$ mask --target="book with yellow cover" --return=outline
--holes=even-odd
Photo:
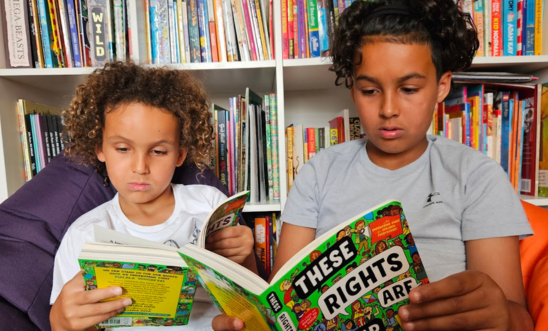
[[[122,295],[108,300],[116,300],[123,297],[132,299],[133,303],[116,316],[100,323],[97,327],[123,327],[188,325],[196,287],[197,276],[186,264],[177,252],[177,248],[139,238],[112,230],[96,226],[94,230],[95,234],[95,242],[86,242],[79,256],[79,262],[85,282],[86,290],[116,286],[122,287],[123,291]],[[230,197],[212,211],[204,223],[196,244],[204,249],[207,236],[226,227],[237,225],[239,217],[249,195],[248,191]]]

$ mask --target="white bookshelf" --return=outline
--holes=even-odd
[[[185,64],[166,65],[171,68],[190,71],[202,81],[210,96],[212,102],[228,106],[228,97],[244,93],[247,86],[259,94],[276,93],[278,105],[278,118],[281,203],[248,204],[244,211],[255,212],[282,211],[287,197],[286,159],[284,137],[285,127],[291,123],[302,123],[308,126],[325,126],[341,109],[348,108],[352,117],[357,115],[346,87],[335,87],[335,74],[329,70],[331,63],[329,58],[282,60],[281,28],[275,30],[275,60],[242,62]],[[0,203],[6,199],[24,184],[24,180],[16,110],[16,101],[21,98],[64,108],[68,106],[77,85],[83,82],[95,68],[43,69],[5,69],[4,40],[0,38]],[[548,82],[548,55],[536,56],[510,57],[479,57],[474,60],[473,68],[478,70],[532,73],[539,76],[539,82]],[[274,26],[281,27],[281,18],[280,1],[274,0]],[[521,196],[522,199],[539,206],[548,206],[548,198],[533,198]],[[0,36],[4,34],[0,23]]]

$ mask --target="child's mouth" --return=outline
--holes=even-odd
[[[383,127],[379,130],[381,135],[381,136],[386,139],[393,139],[398,138],[403,134],[403,130],[399,128],[395,127]]]
[[[147,189],[150,185],[149,184],[141,183],[129,183],[128,185],[130,189],[130,190],[135,191],[143,191]]]

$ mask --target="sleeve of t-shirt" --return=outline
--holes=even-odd
[[[486,160],[476,167],[468,170],[470,174],[466,182],[463,213],[462,218],[462,235],[464,241],[488,238],[511,236],[520,236],[521,239],[533,233],[520,201],[505,172],[498,164],[490,160]]]
[[[63,238],[55,257],[53,276],[53,281],[52,292],[50,298],[50,304],[53,304],[59,295],[65,283],[71,280],[80,271],[80,267],[78,263],[78,255],[81,250],[81,246],[85,240],[85,238],[77,238],[76,232],[69,228],[69,229]],[[81,242],[79,250],[76,246]]]
[[[303,166],[303,167],[296,177],[289,192],[288,198],[286,202],[285,207],[280,219],[282,223],[287,223],[303,227],[313,228],[317,228],[318,224],[319,207],[318,194],[318,188],[314,164],[311,160]]]

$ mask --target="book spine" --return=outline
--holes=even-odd
[[[316,0],[307,0],[308,10],[308,17],[309,39],[310,57],[320,57],[320,47],[319,34],[317,5]]]
[[[264,103],[266,126],[265,124],[266,142],[266,160],[267,164],[268,184],[268,193],[269,201],[272,202],[274,201],[273,173],[272,160],[272,147],[271,126],[271,122],[270,105],[269,96],[265,94],[264,99]]]
[[[293,58],[299,58],[299,9],[298,0],[293,0],[293,45]]]
[[[236,38],[236,32],[234,26],[234,22],[231,5],[230,4],[230,0],[220,0],[222,4],[223,8],[224,21],[225,27],[225,31],[227,51],[227,61],[229,62],[238,61],[238,51],[237,47],[238,41]]]
[[[293,153],[293,149],[294,143],[293,135],[294,135],[292,126],[286,128],[286,144],[287,166],[287,186],[288,184],[287,191],[289,192],[293,183],[294,177]]]
[[[31,175],[29,178],[29,180],[34,176],[37,174],[36,159],[35,155],[34,142],[32,131],[31,116],[31,114],[26,114],[24,115],[25,119],[26,133],[27,140],[28,152],[30,159],[30,165]]]
[[[223,62],[227,62],[227,40],[226,35],[228,34],[228,30],[225,31],[224,17],[223,12],[223,4],[221,0],[214,0],[215,21],[216,25],[217,33],[217,40],[219,56],[219,61]]]
[[[126,28],[125,15],[124,0],[113,0],[113,6],[114,28],[114,44],[115,48],[116,60],[121,61],[126,61],[126,44],[125,39]]]
[[[22,0],[5,0],[0,3],[1,14],[3,17],[2,21],[4,34],[6,62],[7,67],[31,68],[33,66],[30,36],[28,9],[25,4],[21,4]]]
[[[250,61],[251,59],[250,55],[250,51],[248,39],[246,33],[246,29],[244,19],[243,12],[241,8],[239,0],[231,0],[232,9],[235,22],[235,27],[237,35],[238,44],[240,51],[240,61]]]
[[[534,47],[534,55],[542,55],[542,47],[543,19],[543,3],[544,1],[540,0],[536,0],[535,4],[535,15],[534,40],[535,38]],[[545,16],[548,17],[548,15]]]
[[[479,42],[479,46],[475,56],[485,56],[484,47],[484,18],[483,1],[473,1],[473,19],[476,26]]]
[[[198,12],[198,22],[200,50],[200,54],[201,62],[211,62],[211,54],[209,53],[210,45],[208,48],[209,39],[207,15],[207,12],[205,0],[197,0]]]
[[[217,111],[217,123],[218,133],[219,139],[218,137],[219,152],[218,156],[219,162],[219,178],[221,182],[226,189],[229,190],[228,173],[228,165],[227,134],[227,125],[225,111],[224,110],[220,111]]]
[[[68,19],[70,31],[70,43],[72,47],[72,51],[74,66],[78,68],[82,67],[82,61],[80,52],[79,39],[78,29],[76,17],[76,10],[74,0],[67,0],[67,7]],[[68,47],[68,45],[65,46]]]
[[[207,0],[207,8],[208,22],[209,38],[210,44],[211,62],[219,62],[219,56],[218,35],[216,30],[215,17],[215,8],[212,0]]]
[[[516,27],[517,9],[517,5],[515,0],[503,0],[504,2],[502,7],[503,11],[503,33],[504,39],[503,56],[516,56],[517,41],[516,36],[517,25]]]
[[[509,159],[510,139],[509,141],[510,133],[511,120],[510,107],[510,98],[509,93],[504,92],[502,95],[502,104],[501,129],[501,165],[506,173],[508,174],[509,168]]]
[[[187,4],[188,0],[184,0],[182,5],[183,9],[183,24],[185,33],[184,34],[184,38],[185,54],[186,62],[188,63],[190,62],[191,54],[190,50],[189,33],[189,19],[188,8]]]
[[[281,8],[282,18],[282,55],[283,59],[289,59],[289,39],[288,26],[289,22],[288,11],[288,0],[281,0],[282,10]]]
[[[288,55],[288,59],[293,59],[295,52],[295,32],[294,28],[295,24],[295,17],[293,8],[295,0],[287,0],[286,4],[282,4],[286,6],[287,26],[287,39],[288,49],[287,51]],[[284,2],[286,1],[281,1]]]
[[[50,13],[49,17],[52,30],[51,38],[53,36],[51,47],[57,58],[58,62],[58,67],[61,68],[70,66],[70,64],[66,63],[68,59],[64,57],[64,51],[62,39],[62,26],[58,26],[61,21],[59,18],[59,11],[56,4],[56,0],[48,0],[48,4]]]
[[[326,0],[318,0],[318,12],[319,20],[318,19],[319,26],[319,40],[320,54],[324,54],[325,52],[329,50],[328,29],[328,22],[329,18],[326,6]]]
[[[255,229],[254,234],[255,232],[255,252],[257,256],[263,265],[264,268],[267,269],[267,253],[266,230],[266,218],[262,217],[256,217],[254,221],[255,225],[254,227]]]
[[[74,67],[74,61],[72,51],[72,47],[70,29],[66,6],[65,5],[65,0],[57,0],[58,19],[59,31],[59,37],[61,48],[63,51],[64,66],[68,68]]]
[[[179,48],[178,39],[178,22],[176,9],[177,5],[175,0],[168,0],[168,9],[169,25],[168,23],[169,34],[171,63],[181,63],[180,60]]]
[[[28,14],[27,16],[29,23],[29,27],[30,47],[31,47],[33,67],[38,68],[45,68],[43,57],[41,42],[41,39],[39,31],[39,20],[36,3],[36,0],[27,0],[27,10]]]
[[[280,191],[279,168],[279,154],[278,121],[277,99],[275,94],[270,94],[269,98],[270,104],[270,113],[271,131],[271,135],[272,157],[273,179],[273,192],[274,202],[280,202]]]
[[[177,41],[178,63],[186,63],[185,44],[185,32],[186,30],[183,23],[184,22],[183,17],[183,0],[176,0],[174,4],[176,14],[176,18],[177,28],[175,37]]]
[[[516,35],[517,39],[516,48],[516,55],[519,56],[523,55],[522,50],[523,41],[522,43],[523,29],[523,6],[524,0],[518,0],[517,5],[517,31]]]
[[[491,29],[492,33],[491,56],[502,56],[502,38],[501,15],[501,0],[492,0],[492,8],[491,12],[492,22],[492,27]]]
[[[297,0],[299,6],[298,10],[299,22],[299,32],[298,30],[299,38],[299,58],[307,58],[307,36],[306,38],[307,32],[307,28],[305,16],[306,11],[305,4],[306,0]]]
[[[110,25],[109,18],[110,20],[109,9],[104,4],[100,4],[91,0],[88,4],[88,12],[90,16],[89,25],[91,40],[91,49],[90,54],[92,66],[97,67],[102,67],[105,63],[110,61],[110,52],[109,37]]]
[[[90,54],[91,50],[91,45],[90,41],[88,37],[92,30],[90,30],[88,12],[88,0],[75,0],[79,2],[79,7],[78,18],[80,26],[80,40],[82,44],[82,51],[81,53],[83,62],[83,66],[88,67],[92,65]]]
[[[272,57],[270,55],[269,44],[268,31],[265,32],[266,28],[263,26],[263,22],[262,17],[263,13],[261,11],[259,0],[249,0],[254,11],[254,18],[257,23],[259,39],[260,40],[263,52],[263,60],[268,60]]]
[[[172,0],[159,0],[158,3],[157,13],[158,17],[157,20],[159,32],[158,41],[159,39],[159,46],[158,44],[159,52],[160,64],[169,64],[172,60],[171,55],[171,51],[170,32],[172,28],[170,25],[170,15],[169,4]]]
[[[251,20],[251,15],[249,11],[248,0],[242,0],[238,2],[240,3],[243,10],[243,18],[245,25],[244,29],[247,35],[247,39],[249,43],[250,47],[252,61],[256,61],[259,60],[258,53],[258,46],[256,41],[253,35],[253,29]]]
[[[52,51],[50,45],[50,36],[51,30],[47,22],[48,22],[49,18],[48,19],[49,12],[47,8],[46,0],[38,0],[37,5],[38,5],[38,9],[40,25],[40,32],[42,44],[45,66],[47,68],[53,68],[53,62]]]
[[[26,126],[24,109],[23,100],[19,99],[17,105],[17,111],[20,137],[21,149],[23,156],[23,168],[26,182],[32,178],[31,164],[27,134],[27,130]]]
[[[535,11],[536,5],[535,0],[524,0],[524,4],[525,6],[524,10],[525,24],[525,31],[523,40],[524,44],[524,55],[534,55],[535,49]]]
[[[200,63],[201,61],[200,35],[199,29],[198,18],[198,9],[197,0],[188,0],[188,22],[189,28],[188,32],[189,36],[190,60],[191,63]]]

